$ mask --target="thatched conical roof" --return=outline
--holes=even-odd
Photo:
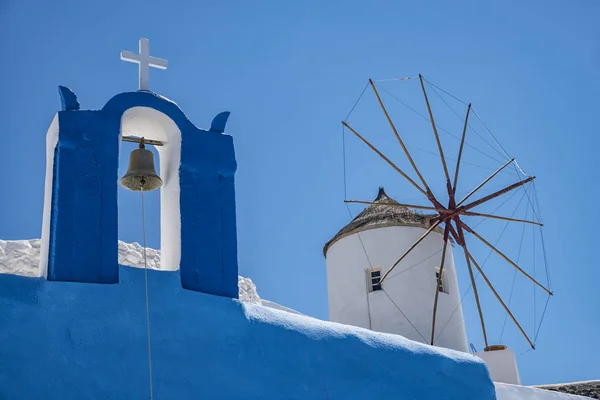
[[[325,256],[329,247],[338,240],[346,236],[362,231],[370,229],[392,226],[413,226],[429,228],[429,220],[437,215],[429,215],[421,214],[407,207],[393,204],[399,204],[385,193],[384,188],[380,187],[378,194],[373,204],[366,208],[352,220],[349,224],[344,227],[330,240],[325,245],[322,252]]]

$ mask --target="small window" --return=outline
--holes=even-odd
[[[442,270],[442,275],[440,280],[440,270],[441,269],[437,268],[435,273],[437,288],[438,286],[438,291],[444,293],[448,293],[445,288],[444,275],[443,271]]]
[[[381,280],[381,268],[379,267],[374,267],[372,268],[367,270],[367,278],[368,288],[370,292],[382,290],[380,282]]]

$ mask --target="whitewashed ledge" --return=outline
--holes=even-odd
[[[0,273],[10,274],[31,277],[39,277],[40,239],[33,239],[31,240],[0,240]],[[125,242],[119,241],[118,246],[118,260],[119,264],[138,268],[144,268],[143,247],[139,244],[134,242],[130,244]],[[238,276],[239,298],[242,301],[255,304],[262,304],[262,301],[257,292],[255,284],[249,278]],[[149,248],[146,250],[147,258],[147,267],[156,270],[160,270],[160,251]],[[264,303],[263,305],[273,308],[278,308]],[[275,303],[269,302],[277,306],[279,306]]]

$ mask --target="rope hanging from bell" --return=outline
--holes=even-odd
[[[151,336],[148,283],[148,272],[146,248],[147,248],[146,239],[144,192],[152,191],[160,188],[163,184],[162,180],[158,175],[155,168],[153,153],[145,148],[145,140],[142,136],[139,143],[139,148],[131,151],[128,169],[126,173],[120,180],[120,185],[125,188],[132,191],[141,192],[142,229],[143,235],[143,250],[145,290],[146,318],[148,346],[149,388],[150,400],[153,400],[153,377]]]

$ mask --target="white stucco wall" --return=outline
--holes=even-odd
[[[507,383],[517,385],[521,385],[521,381],[514,352],[508,348],[504,350],[499,350],[476,353],[477,356],[484,360],[488,368],[491,377],[494,382]]]
[[[366,270],[371,266],[380,266],[384,274],[404,251],[426,231],[422,227],[389,226],[370,229],[341,238],[330,246],[326,254],[329,312],[331,321],[358,326],[377,331],[398,334],[412,340],[428,343],[430,339],[434,298],[437,285],[435,270],[440,266],[443,241],[441,233],[433,232],[404,259],[385,280],[382,291],[368,292]],[[466,352],[468,348],[465,328],[451,245],[447,249],[444,276],[446,293],[440,293],[438,304],[435,345]]]

